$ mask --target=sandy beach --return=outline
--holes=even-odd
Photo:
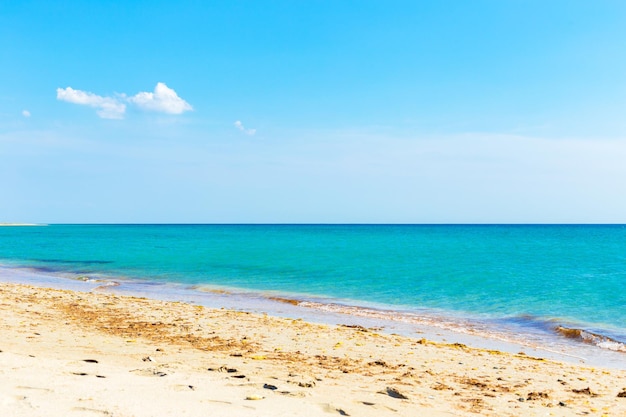
[[[85,293],[4,283],[0,291],[1,328],[0,357],[0,415],[15,416],[234,416],[412,416],[568,416],[577,415],[626,416],[626,371],[585,367],[527,356],[523,352],[513,354],[386,334],[360,327],[319,325],[295,320],[220,309],[211,309],[189,304],[115,295],[96,291]]]

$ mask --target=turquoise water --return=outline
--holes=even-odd
[[[626,227],[619,225],[240,225],[50,225],[39,227],[0,227],[0,263],[6,266],[34,268],[38,271],[54,274],[71,274],[177,284],[195,288],[231,288],[307,300],[323,300],[327,303],[406,313],[426,314],[467,319],[494,325],[513,325],[530,330],[551,332],[556,325],[585,330],[599,337],[595,342],[626,342]]]

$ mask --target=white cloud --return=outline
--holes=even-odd
[[[31,116],[31,113],[27,110],[23,110],[22,113],[23,116],[27,118]]]
[[[256,129],[247,129],[243,126],[242,122],[238,120],[234,122],[234,126],[239,130],[249,135],[253,135],[256,133]]]
[[[136,105],[140,108],[146,110],[161,112],[172,114],[180,114],[184,112],[193,110],[192,106],[184,100],[178,96],[176,92],[164,83],[158,82],[153,92],[141,92],[133,96],[128,98],[128,101]]]
[[[122,119],[126,110],[126,105],[114,98],[110,97],[104,97],[88,92],[67,87],[67,89],[57,88],[57,99],[71,103],[90,106],[98,109],[97,113],[101,118],[110,119]]]
[[[180,114],[184,112],[193,110],[192,106],[187,102],[178,96],[176,92],[163,83],[158,82],[153,92],[141,92],[128,98],[125,94],[118,94],[117,97],[110,97],[100,96],[93,93],[74,89],[70,87],[57,89],[57,99],[76,104],[89,106],[98,109],[97,113],[101,118],[114,119],[122,119],[126,111],[126,105],[124,101],[135,105],[141,109],[172,114]],[[27,116],[24,112],[22,114],[26,117],[30,116],[30,112]]]

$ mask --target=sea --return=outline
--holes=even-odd
[[[626,369],[626,225],[304,225],[127,224],[87,225],[54,224],[29,227],[0,227],[0,282],[18,282],[84,291],[100,291],[195,303],[216,308],[229,308],[333,324],[359,325],[402,335],[503,350],[597,366]]]

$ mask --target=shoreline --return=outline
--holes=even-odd
[[[45,224],[29,223],[0,223],[0,227],[18,227],[37,226],[45,226]]]
[[[7,283],[0,286],[3,340],[0,344],[3,377],[0,383],[0,403],[12,415],[98,415],[166,416],[183,410],[189,415],[240,415],[245,416],[304,415],[410,415],[420,410],[433,416],[491,416],[546,415],[565,416],[581,413],[615,416],[626,414],[626,371],[597,368],[472,347],[459,343],[445,343],[382,333],[375,329],[354,325],[333,326],[226,309],[213,309],[193,304],[126,296],[99,291],[81,292]]]
[[[481,322],[463,317],[435,314],[426,310],[418,312],[404,312],[400,310],[387,310],[384,306],[349,304],[342,304],[340,300],[316,297],[300,297],[295,294],[201,285],[191,285],[111,277],[95,273],[83,274],[55,272],[0,264],[0,281],[87,292],[96,291],[119,295],[136,296],[165,301],[178,301],[213,308],[220,308],[292,319],[297,318],[308,322],[329,325],[347,324],[378,329],[382,333],[411,337],[425,338],[442,343],[460,343],[478,348],[514,353],[524,352],[530,355],[577,364],[626,370],[626,352],[601,348],[581,341],[579,337],[572,337],[521,325],[517,328]],[[558,324],[561,329],[570,330],[562,324]]]

